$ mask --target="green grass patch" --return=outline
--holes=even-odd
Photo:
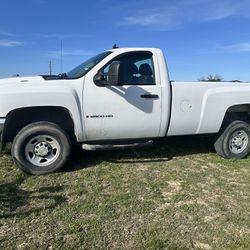
[[[202,138],[184,137],[186,138],[173,138],[156,143],[152,148],[112,151],[85,152],[80,150],[76,152],[71,161],[62,172],[39,177],[26,175],[13,165],[9,152],[0,156],[0,249],[162,249],[250,249],[250,158],[242,160],[225,160],[215,154],[210,140]]]

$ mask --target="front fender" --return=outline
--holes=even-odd
[[[83,133],[84,129],[83,128],[81,106],[81,98],[78,94],[78,91],[73,88],[66,86],[41,86],[23,86],[19,88],[11,89],[5,89],[1,90],[0,97],[0,117],[6,117],[11,111],[22,108],[35,107],[44,107],[48,106],[53,107],[62,107],[66,109],[70,112],[75,128],[75,134],[78,141],[81,141],[84,137]]]

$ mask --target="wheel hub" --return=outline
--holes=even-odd
[[[35,150],[34,151],[37,156],[44,157],[46,156],[51,152],[52,148],[53,147],[49,146],[51,145],[45,142],[41,142],[39,143],[35,146]]]
[[[45,167],[50,165],[57,160],[60,154],[60,150],[61,150],[58,140],[50,135],[39,135],[32,138],[27,143],[25,147],[25,155],[28,161],[32,164],[39,167]]]
[[[241,153],[247,148],[248,142],[248,136],[246,132],[242,130],[238,130],[232,135],[231,140],[231,144],[230,149],[232,153],[237,154]]]
[[[242,138],[240,137],[236,138],[235,138],[234,142],[233,142],[235,146],[240,147],[242,147],[244,143]]]

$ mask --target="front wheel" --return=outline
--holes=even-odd
[[[69,138],[65,132],[57,125],[53,123],[47,122],[37,122],[26,126],[16,136],[12,145],[12,157],[15,163],[19,168],[28,173],[36,175],[40,175],[49,173],[57,171],[66,163],[70,155],[71,150],[71,146]]]
[[[250,126],[248,123],[241,121],[235,121],[228,125],[228,127],[221,133],[220,133],[217,139],[214,144],[216,152],[221,156],[225,158],[234,158],[239,159],[244,158],[249,154],[250,150]]]

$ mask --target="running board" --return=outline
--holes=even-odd
[[[125,149],[134,148],[149,147],[153,145],[153,141],[151,140],[148,141],[139,143],[125,144],[121,145],[113,144],[102,144],[98,145],[90,144],[82,144],[82,148],[85,150],[91,151],[100,150],[108,150]]]

